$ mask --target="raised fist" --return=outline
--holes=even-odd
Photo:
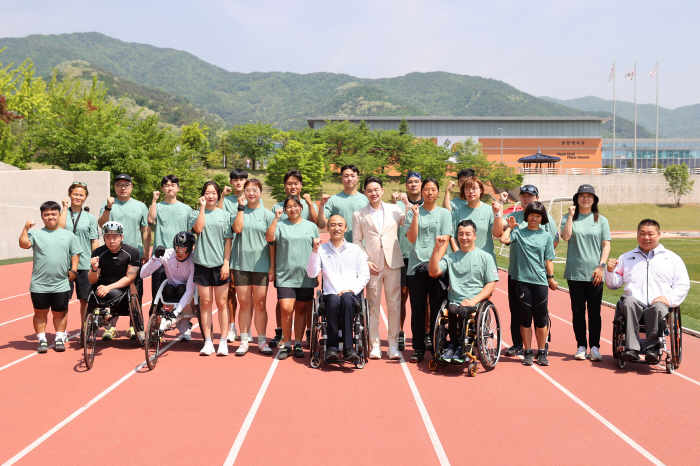
[[[500,202],[496,201],[493,204],[492,202],[492,207],[494,214],[497,214],[501,210],[503,206]]]
[[[568,209],[568,213],[569,217],[573,218],[574,213],[575,215],[576,206],[570,206]]]
[[[25,230],[29,230],[31,228],[35,225],[35,221],[33,220],[28,220],[25,225]]]
[[[323,206],[327,203],[331,196],[327,194],[323,194],[322,197],[321,202],[321,206]]]
[[[508,223],[508,227],[512,229],[516,226],[518,225],[518,224],[513,216],[509,217],[508,217],[507,221]]]
[[[505,204],[508,200],[508,194],[507,192],[504,192],[500,193],[500,202],[501,204]]]
[[[409,203],[408,198],[406,193],[402,193],[399,195],[399,199],[403,202],[405,206],[409,205]]]
[[[447,239],[443,236],[437,236],[436,239],[435,245],[438,249],[445,245],[447,243]]]
[[[239,205],[241,205],[245,206],[247,202],[245,196],[240,196],[242,197],[237,198],[237,201]]]
[[[158,200],[161,193],[158,191],[153,191],[153,199],[152,197],[153,202],[159,201]]]
[[[419,215],[419,211],[420,207],[418,204],[413,204],[412,203],[411,208],[413,212],[414,217],[416,217]]]
[[[312,201],[311,197],[309,193],[304,193],[302,197],[307,203],[307,204],[311,204],[312,202]]]
[[[278,220],[280,219],[283,213],[283,210],[281,209],[277,209],[275,212],[275,219]]]
[[[165,252],[166,248],[163,246],[159,246],[155,248],[154,253],[154,257],[159,258],[163,256]]]
[[[206,205],[206,198],[203,196],[199,198],[199,202],[200,208],[204,208]]]
[[[393,192],[391,195],[391,201],[394,205],[396,203],[399,198],[400,197],[398,192]]]
[[[452,180],[450,180],[447,185],[446,188],[447,191],[449,191],[455,187],[456,185],[456,183]]]
[[[312,251],[313,253],[317,253],[319,249],[321,243],[321,239],[319,238],[314,238],[313,241],[313,246]]]
[[[619,262],[615,259],[610,258],[607,264],[607,268],[608,272],[613,272],[618,263]]]
[[[92,257],[90,261],[91,263],[91,268],[94,270],[98,268],[99,266],[99,257],[95,256],[97,257]]]
[[[115,197],[108,197],[107,200],[107,206],[105,207],[112,208],[115,199],[113,198]]]
[[[228,196],[232,191],[232,190],[231,186],[225,186],[223,190],[223,196]]]
[[[64,209],[69,208],[71,204],[71,201],[69,197],[67,197],[62,200],[62,205]]]

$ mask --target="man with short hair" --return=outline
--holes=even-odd
[[[519,301],[517,295],[516,286],[517,278],[516,274],[517,266],[517,255],[509,254],[508,279],[508,296],[510,315],[510,328],[512,344],[504,353],[507,356],[515,356],[523,354],[523,343],[520,328],[521,323]],[[523,223],[523,217],[525,208],[531,203],[535,201],[539,201],[539,196],[538,187],[528,184],[521,186],[519,196],[522,210],[512,212],[504,216],[502,220],[504,232],[509,228],[507,219],[511,217],[515,218],[517,224],[516,228],[527,228],[527,222]],[[556,220],[550,215],[548,215],[548,223],[540,227],[550,234],[553,240],[553,247],[555,250],[559,242],[559,233]],[[501,202],[506,201],[502,195]]]
[[[33,323],[39,344],[37,353],[45,353],[49,350],[45,333],[49,311],[53,311],[53,324],[56,332],[54,349],[58,352],[65,352],[67,313],[71,292],[70,284],[78,275],[79,255],[82,251],[78,238],[72,232],[59,227],[60,205],[53,201],[47,201],[40,206],[41,218],[45,226],[40,230],[28,231],[36,223],[32,220],[27,220],[19,239],[19,246],[24,249],[33,248],[33,265],[29,291],[34,309]]]
[[[353,346],[353,321],[356,304],[360,298],[360,294],[370,280],[370,274],[366,254],[355,244],[349,242],[345,239],[347,224],[341,215],[332,215],[327,223],[331,241],[322,245],[319,238],[313,239],[313,248],[307,264],[307,275],[313,279],[321,273],[323,278],[323,295],[327,324],[327,352],[325,358],[328,362],[338,360],[339,342],[339,330],[342,330],[345,361],[354,362],[358,361],[359,357]]]
[[[391,359],[401,359],[398,347],[398,336],[400,329],[400,299],[401,293],[400,282],[403,259],[398,238],[399,227],[405,223],[405,211],[397,206],[382,202],[384,191],[382,180],[375,177],[368,177],[364,183],[364,190],[369,204],[353,214],[353,243],[367,254],[370,278],[367,288],[367,296],[369,307],[369,331],[371,350],[369,358],[374,359],[381,359],[379,327],[381,296],[383,286],[386,303],[388,346],[387,356]],[[408,204],[406,195],[402,193],[402,200]]]
[[[450,192],[455,186],[455,181],[450,180],[446,187],[443,203],[443,207],[452,212],[456,212],[461,207],[467,204],[467,200],[462,198],[460,193],[456,199],[450,200]],[[468,178],[476,176],[474,170],[470,169],[461,169],[457,175],[457,186],[461,194],[461,186]]]
[[[357,184],[359,180],[360,172],[356,165],[349,164],[343,166],[340,171],[341,175],[341,179],[344,187],[343,191],[335,195],[331,196],[324,194],[321,201],[321,207],[318,218],[318,226],[320,230],[327,227],[327,219],[334,215],[339,215],[345,219],[352,219],[353,213],[368,205],[368,199],[357,191]],[[352,225],[347,225],[345,237],[346,241],[352,242]]]
[[[659,223],[652,219],[644,219],[638,225],[637,235],[638,247],[624,254],[617,259],[609,259],[605,274],[605,283],[612,290],[624,286],[625,296],[621,309],[625,319],[625,339],[626,349],[620,357],[625,361],[638,361],[640,352],[645,353],[645,361],[654,364],[659,362],[657,346],[660,336],[659,322],[668,314],[670,307],[677,307],[685,300],[690,288],[689,275],[682,259],[659,243],[661,235]],[[646,335],[643,347],[639,341],[639,321],[643,316]]]

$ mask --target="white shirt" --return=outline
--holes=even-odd
[[[369,204],[369,209],[372,220],[375,226],[380,233],[383,231],[384,209],[384,202],[381,202],[380,209],[375,209]]]
[[[182,262],[178,261],[174,249],[166,249],[163,256],[159,258],[152,257],[141,269],[140,274],[142,279],[146,278],[154,272],[162,265],[164,268],[169,284],[176,286],[186,283],[186,290],[175,309],[180,311],[188,304],[194,294],[195,289],[195,285],[193,281],[194,271],[194,265],[191,252],[186,260]]]
[[[605,268],[605,283],[611,289],[617,289],[624,284],[625,296],[631,296],[647,306],[657,297],[664,296],[669,300],[670,307],[679,306],[688,294],[690,287],[689,277],[685,265],[680,257],[660,244],[645,257],[639,247],[620,256],[613,272],[609,272]]]
[[[307,273],[309,277],[315,278],[322,271],[324,294],[337,294],[341,291],[350,290],[355,294],[359,294],[369,282],[370,274],[365,253],[356,245],[343,240],[342,246],[336,249],[331,242],[325,243],[320,246],[318,253],[311,253],[307,266]]]

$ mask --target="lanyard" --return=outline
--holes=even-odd
[[[80,217],[82,213],[82,208],[77,217],[77,221],[74,217],[74,214],[72,210],[72,209],[69,208],[70,216],[71,214],[71,219],[73,223],[73,233],[75,236],[77,227]]]

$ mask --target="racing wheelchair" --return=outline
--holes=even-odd
[[[657,365],[661,362],[661,357],[665,355],[666,372],[670,374],[679,367],[682,359],[682,328],[680,307],[672,307],[659,324],[659,333],[661,337],[656,345],[656,352],[659,359],[658,363],[651,363],[641,358],[637,361],[624,361],[621,356],[626,347],[625,337],[626,327],[626,321],[622,309],[623,296],[617,301],[613,326],[613,356],[617,361],[617,366],[622,370],[627,363]],[[640,319],[639,338],[640,345],[644,345],[645,339],[641,338],[641,334],[646,334],[643,315]],[[669,345],[665,340],[669,337]]]
[[[327,327],[322,290],[317,290],[316,296],[313,302],[312,312],[310,350],[310,362],[312,368],[318,368],[323,364],[330,364],[337,363],[342,366],[347,362],[343,354],[342,329],[338,332],[341,338],[338,359],[334,361],[326,361]],[[369,358],[369,327],[368,304],[363,291],[360,295],[360,299],[356,304],[353,321],[354,335],[354,348],[359,358],[354,364],[356,368],[360,369],[364,367]]]
[[[481,302],[465,317],[457,317],[461,327],[461,338],[457,347],[464,357],[463,362],[451,363],[459,365],[468,364],[467,374],[472,377],[476,376],[478,369],[477,361],[480,361],[486,372],[494,369],[500,357],[501,345],[501,331],[499,314],[494,304],[488,299]],[[433,357],[429,362],[429,369],[436,372],[440,367],[449,364],[439,359],[448,345],[449,324],[448,319],[448,301],[444,300],[436,318],[433,340]]]
[[[185,309],[178,315],[177,319],[173,325],[164,330],[160,329],[162,319],[170,319],[175,320],[174,315],[172,311],[179,302],[173,297],[164,297],[164,290],[168,282],[166,278],[161,285],[153,301],[155,309],[150,316],[146,328],[146,343],[144,347],[145,351],[146,362],[149,370],[153,370],[156,366],[158,357],[160,354],[160,348],[164,338],[164,333],[174,328],[180,320],[187,318],[196,318],[201,329],[200,308],[197,288],[192,299]],[[190,322],[190,331],[193,325]],[[187,313],[186,310],[192,311]]]
[[[96,349],[97,336],[99,329],[109,322],[112,318],[121,315],[118,308],[127,306],[129,310],[129,315],[136,331],[136,335],[139,346],[143,346],[145,342],[145,336],[143,330],[143,316],[138,294],[134,285],[124,290],[112,290],[117,293],[111,293],[101,299],[96,295],[95,290],[91,290],[88,300],[88,307],[82,329],[83,333],[82,338],[85,364],[88,370],[93,366]],[[117,311],[113,316],[112,311]]]

